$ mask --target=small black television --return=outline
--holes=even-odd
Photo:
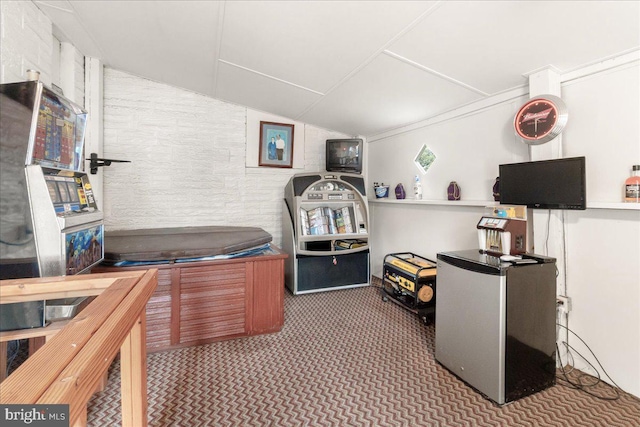
[[[586,164],[585,157],[566,158],[499,165],[500,191],[500,204],[525,205],[530,208],[550,209],[586,210]]]
[[[362,170],[363,156],[362,150],[363,148],[363,139],[332,139],[326,140],[326,170],[330,172],[344,172],[361,174]]]

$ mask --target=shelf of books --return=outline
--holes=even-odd
[[[347,204],[341,203],[329,203],[319,206],[302,204],[299,208],[300,219],[299,224],[299,235],[300,249],[304,250],[307,242],[319,241],[327,239],[336,240],[335,250],[352,249],[359,248],[365,245],[367,241],[366,224],[359,214],[359,204],[352,202]],[[338,241],[342,245],[337,245]]]
[[[285,275],[290,274],[293,285],[289,287],[295,293],[334,289],[338,287],[367,285],[369,281],[368,271],[369,267],[369,224],[368,207],[363,178],[358,174],[332,173],[310,174],[296,174],[286,186],[283,213],[283,247],[290,255]],[[360,272],[357,277],[348,278],[353,271]],[[345,277],[332,279],[331,274]],[[314,283],[317,278],[325,281],[321,283]],[[363,283],[349,283],[354,281]],[[319,274],[308,274],[314,272]]]

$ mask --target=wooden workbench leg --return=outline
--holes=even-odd
[[[87,410],[86,405],[84,409],[82,412],[79,417],[74,423],[72,427],[86,427],[87,425]]]
[[[7,363],[8,362],[7,357],[8,343],[5,341],[1,342],[0,343],[0,382],[2,382],[6,377],[6,373],[8,368]]]
[[[143,311],[140,317],[131,330],[121,347],[120,355],[121,357],[121,389],[122,411],[122,427],[147,427],[147,377],[146,354],[146,323],[145,312]]]
[[[105,390],[107,385],[108,385],[108,369],[103,375],[94,392],[95,393],[101,392]]]
[[[44,336],[39,336],[37,337],[29,338],[28,342],[29,344],[29,357],[31,356],[46,343],[46,337]]]

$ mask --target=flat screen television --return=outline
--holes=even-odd
[[[330,172],[344,172],[361,174],[362,170],[362,165],[363,161],[362,157],[363,139],[331,139],[326,141],[326,170]]]
[[[530,208],[551,209],[563,209],[582,210],[586,209],[586,166],[585,157],[568,158],[499,165],[500,189],[500,204],[525,205]]]

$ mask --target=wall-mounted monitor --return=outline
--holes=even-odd
[[[330,172],[362,173],[363,155],[362,151],[363,147],[363,139],[331,139],[326,141],[326,170]]]
[[[585,156],[559,159],[499,165],[500,187],[500,204],[525,205],[530,208],[551,209],[569,209],[582,210],[586,209],[586,165]]]

